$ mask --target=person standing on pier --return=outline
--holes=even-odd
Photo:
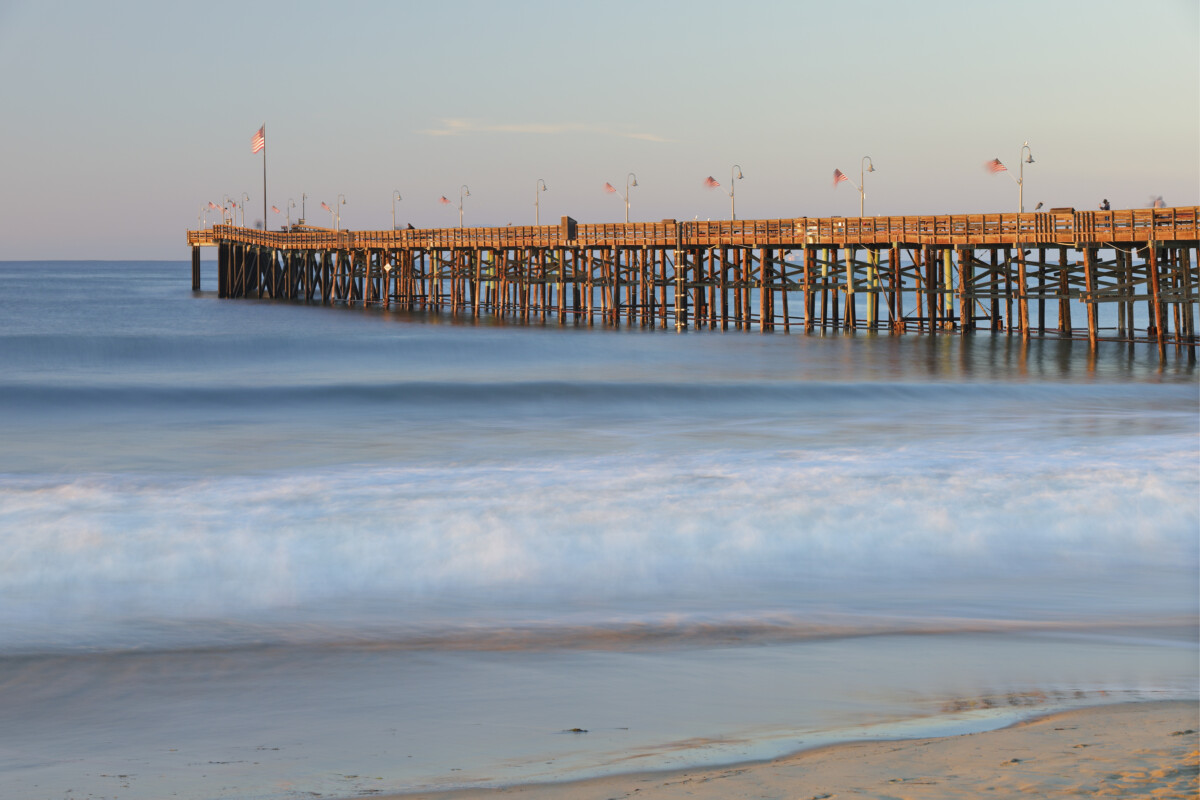
[[[1099,206],[1100,210],[1105,211],[1110,211],[1110,205],[1108,200],[1104,199]]]

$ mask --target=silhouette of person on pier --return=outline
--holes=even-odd
[[[1099,207],[1103,211],[1110,211],[1110,206],[1109,201],[1104,198]]]

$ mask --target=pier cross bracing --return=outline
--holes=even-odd
[[[1195,358],[1199,255],[1198,206],[1149,209],[1078,212],[1069,208],[1037,213],[713,221],[581,225],[565,216],[559,225],[356,231],[299,226],[277,232],[222,225],[187,232],[193,251],[193,290],[200,287],[200,246],[218,247],[218,295],[223,298],[257,297],[513,318],[525,321],[708,329],[817,332],[960,333],[983,330],[1021,336],[1154,343],[1164,358],[1169,347]]]

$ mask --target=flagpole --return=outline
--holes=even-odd
[[[264,140],[263,155],[263,176],[264,190],[263,194],[264,200],[264,215],[263,219],[264,227],[264,232],[269,230],[267,210],[267,188],[266,165],[265,129],[265,121],[262,127]]]

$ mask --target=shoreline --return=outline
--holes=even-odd
[[[500,797],[528,800],[607,800],[636,797],[640,800],[661,800],[784,797],[804,800],[830,798],[952,798],[990,793],[994,797],[1070,795],[1171,798],[1194,798],[1200,793],[1199,704],[1187,699],[1110,704],[1046,713],[997,729],[939,737],[862,740],[816,745],[776,759],[655,772],[634,772],[556,783],[524,784],[504,787],[443,789],[370,796],[387,800],[478,800]]]

